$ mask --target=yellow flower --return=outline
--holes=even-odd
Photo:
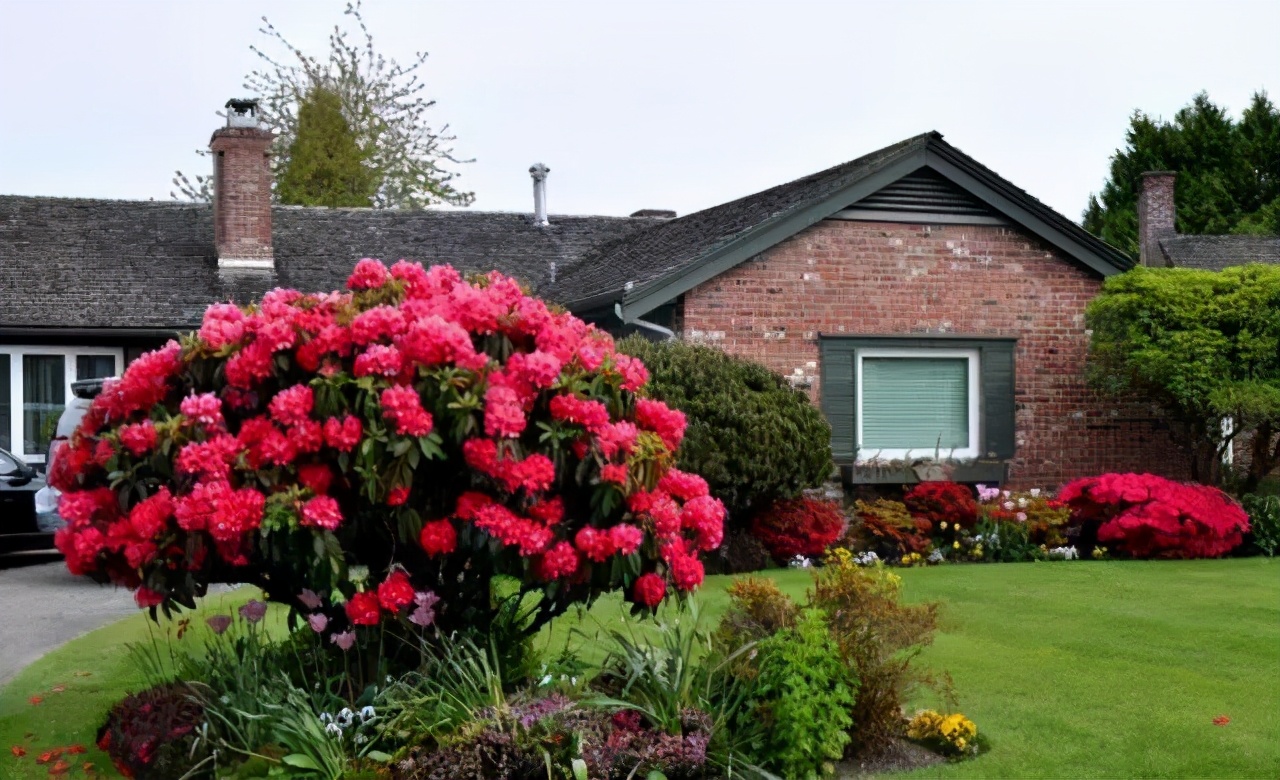
[[[958,549],[959,549],[960,545],[959,541],[954,541],[953,544],[953,548]]]
[[[946,530],[948,528],[948,524],[946,521],[942,521],[940,525],[940,526],[942,530]]]

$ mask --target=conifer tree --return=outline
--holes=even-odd
[[[287,156],[277,172],[276,195],[278,202],[289,205],[340,207],[370,207],[378,190],[379,176],[370,164],[369,155],[359,144],[350,125],[342,114],[340,97],[332,88],[316,85],[302,100],[298,110],[297,132],[287,150]]]

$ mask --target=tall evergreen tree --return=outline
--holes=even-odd
[[[343,115],[340,96],[333,89],[323,86],[315,86],[306,94],[299,106],[296,132],[288,148],[286,157],[277,174],[276,195],[278,202],[289,205],[341,207],[370,207],[378,190],[380,176],[370,165],[370,155],[361,147],[350,125]]]
[[[1116,151],[1111,160],[1110,175],[1100,194],[1091,196],[1083,217],[1084,228],[1137,257],[1139,249],[1137,227],[1137,194],[1143,171],[1170,170],[1179,173],[1175,192],[1176,226],[1181,234],[1280,233],[1280,113],[1264,92],[1257,92],[1238,124],[1203,92],[1194,97],[1191,104],[1178,111],[1172,122],[1164,122],[1137,111],[1131,116],[1125,147]]]

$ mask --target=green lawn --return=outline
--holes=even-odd
[[[908,599],[943,601],[942,631],[922,662],[952,675],[961,707],[992,742],[993,751],[975,760],[916,772],[919,777],[1280,777],[1280,562],[1258,559],[1173,562],[1085,562],[952,566],[901,571]],[[20,779],[46,776],[31,760],[39,751],[76,742],[88,745],[108,705],[137,683],[128,670],[121,643],[139,635],[141,619],[130,619],[75,641],[24,671],[0,696],[0,777]],[[600,601],[580,626],[588,636],[617,620],[621,602],[615,598]],[[709,578],[703,597],[704,612],[712,618],[724,609],[727,578]],[[785,590],[801,596],[809,583],[806,571],[772,572]],[[545,637],[549,649],[556,652],[579,617],[570,614]],[[26,744],[29,756],[15,760],[7,752],[13,744]],[[1229,725],[1214,726],[1214,717],[1229,716]],[[31,695],[45,696],[42,705],[28,704]],[[590,658],[598,649],[583,648]]]

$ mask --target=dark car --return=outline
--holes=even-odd
[[[35,506],[35,494],[46,486],[44,478],[33,468],[16,456],[4,450],[0,450],[0,554],[53,549],[53,529],[42,528],[38,522]]]

